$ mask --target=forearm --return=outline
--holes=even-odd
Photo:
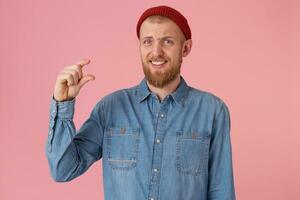
[[[47,141],[46,146],[46,153],[48,161],[50,168],[51,175],[55,181],[68,181],[72,176],[71,172],[75,173],[74,172],[78,165],[78,163],[75,152],[77,151],[72,141],[76,133],[76,129],[73,122],[74,110],[75,99],[69,101],[63,102],[57,102],[53,99],[51,99],[49,129]]]
[[[86,171],[91,164],[102,157],[102,137],[103,129],[99,113],[99,103],[95,106],[88,119],[86,120],[77,132],[73,121],[74,111],[75,99],[64,102],[57,102],[53,99],[51,99],[51,108],[49,132],[46,147],[46,153],[50,168],[51,175],[55,181],[62,182],[69,181],[77,177]]]

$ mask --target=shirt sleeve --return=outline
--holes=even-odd
[[[232,151],[230,137],[230,116],[228,108],[223,101],[222,106],[217,114],[213,124],[211,143],[209,155],[209,175],[208,198],[210,200],[235,200],[235,193],[233,172],[232,159]]]
[[[74,98],[67,101],[57,102],[52,95],[51,99],[49,127],[48,135],[45,147],[46,154],[48,161],[52,178],[58,182],[64,182],[69,181],[81,175],[96,161],[102,158],[102,154],[103,124],[103,119],[101,116],[101,106],[100,101],[95,105],[88,119],[86,120],[77,132],[73,121],[74,111],[74,107],[76,99]]]

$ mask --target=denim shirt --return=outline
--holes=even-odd
[[[102,158],[104,193],[105,200],[234,200],[235,196],[230,135],[230,117],[228,109],[224,102],[218,97],[210,93],[188,86],[184,78],[180,75],[180,84],[174,92],[166,96],[162,101],[153,93],[149,89],[145,78],[137,85],[133,87],[119,90],[109,94],[100,99],[93,108],[88,118],[77,132],[73,121],[75,98],[59,103],[51,96],[49,130],[45,148],[52,178],[59,183],[69,181],[81,175],[95,162]]]

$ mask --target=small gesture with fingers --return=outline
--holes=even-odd
[[[83,85],[92,80],[95,80],[95,76],[91,74],[84,75],[83,72],[83,68],[90,63],[90,59],[83,59],[76,63],[76,64],[64,67],[63,69],[57,76],[56,83],[55,81],[54,96],[55,100],[60,102],[70,100],[76,97],[79,93],[79,92]]]

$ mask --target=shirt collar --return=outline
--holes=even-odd
[[[188,86],[186,82],[182,76],[180,74],[180,81],[179,85],[175,91],[170,94],[174,100],[178,105],[183,106],[184,100],[188,90]],[[147,98],[149,95],[150,97],[151,92],[147,84],[147,79],[144,77],[138,86],[139,98],[139,102],[141,102]]]

